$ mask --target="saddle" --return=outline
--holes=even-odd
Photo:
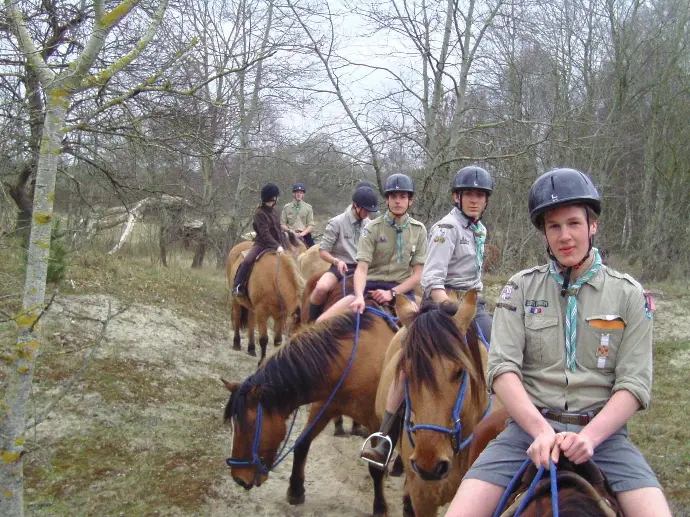
[[[624,517],[613,492],[604,474],[595,463],[591,460],[579,465],[575,465],[566,458],[561,458],[558,464],[557,479],[560,497],[562,488],[569,487],[577,490],[595,502],[602,514],[608,517]],[[519,484],[508,499],[508,508],[502,513],[500,517],[512,517],[517,510],[524,496],[537,473],[537,468],[532,462],[523,475]],[[551,483],[547,472],[535,487],[532,499],[547,496],[549,501],[544,505],[550,508],[550,491]]]

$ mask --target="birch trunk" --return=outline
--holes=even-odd
[[[17,316],[18,334],[17,344],[11,354],[3,359],[9,364],[7,389],[0,407],[0,436],[2,464],[0,471],[0,515],[7,517],[23,517],[23,463],[22,456],[24,451],[26,411],[29,400],[35,363],[41,341],[39,319],[44,308],[49,253],[57,166],[66,114],[70,96],[64,89],[47,93],[46,117],[39,155],[25,280],[22,313]]]

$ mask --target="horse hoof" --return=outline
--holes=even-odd
[[[274,347],[278,347],[282,345],[282,341],[278,341],[274,342]]]
[[[389,473],[390,477],[401,477],[404,472],[404,466],[400,455],[398,455],[394,461],[393,465]]]
[[[351,432],[352,437],[353,436],[358,436],[363,438],[367,438],[371,435],[370,434],[366,428],[360,425],[359,426],[355,426],[353,425]]]
[[[343,428],[342,426],[336,426],[334,432],[333,436],[338,437],[343,437],[347,436],[347,434]]]
[[[253,348],[249,348],[248,351],[248,355],[255,357],[257,356],[256,350]]]
[[[234,344],[232,348],[233,350],[237,351],[241,351],[241,345],[237,344]]]
[[[305,495],[303,492],[301,495],[297,495],[293,494],[288,491],[287,498],[289,504],[292,505],[302,505],[305,501]]]

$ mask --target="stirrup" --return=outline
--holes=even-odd
[[[394,448],[392,441],[389,436],[386,435],[381,432],[375,432],[365,439],[364,443],[360,452],[360,458],[366,462],[382,470],[386,470],[388,464],[389,464]],[[364,450],[368,443],[374,438],[385,439],[389,445],[389,450],[385,462],[382,463],[363,456]]]

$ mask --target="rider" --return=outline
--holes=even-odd
[[[637,411],[649,407],[652,378],[652,314],[639,283],[629,276],[602,265],[598,250],[592,247],[592,240],[597,231],[601,204],[599,194],[587,175],[572,169],[555,169],[539,177],[529,192],[529,212],[533,225],[545,235],[550,263],[523,271],[512,277],[502,291],[496,310],[486,385],[498,395],[511,417],[506,428],[481,454],[467,473],[445,517],[492,516],[505,489],[527,455],[536,464],[548,467],[550,458],[556,461],[561,453],[577,465],[592,458],[606,476],[626,517],[670,517],[670,511],[658,481],[640,452],[628,439],[626,423]]]
[[[320,242],[319,256],[325,261],[332,265],[320,278],[310,296],[309,315],[308,321],[313,321],[321,314],[326,296],[329,292],[346,274],[351,275],[356,267],[357,244],[362,230],[369,221],[369,214],[378,212],[378,202],[376,194],[373,189],[365,186],[356,189],[352,196],[352,203],[345,212],[331,219]]]
[[[485,242],[487,234],[486,229],[480,220],[486,208],[493,190],[494,182],[490,174],[483,168],[476,166],[463,167],[456,175],[452,187],[452,196],[455,203],[453,210],[432,227],[430,232],[427,257],[422,274],[421,285],[424,298],[430,298],[437,303],[449,301],[449,290],[453,298],[471,289],[482,290],[483,285],[481,279]],[[477,306],[477,313],[475,318],[486,340],[490,340],[492,319],[485,309],[485,301],[480,299]]]
[[[299,182],[294,184],[292,189],[294,201],[286,204],[283,209],[280,217],[281,229],[286,231],[290,230],[296,232],[298,236],[302,238],[308,247],[314,246],[314,242],[311,234],[314,224],[313,210],[311,205],[303,201],[306,191],[306,187],[304,183]]]
[[[415,286],[419,283],[426,254],[427,232],[423,224],[409,216],[408,210],[413,202],[414,186],[411,178],[404,174],[395,173],[387,178],[384,189],[388,209],[385,214],[371,221],[361,233],[356,256],[357,266],[353,277],[354,295],[349,295],[337,302],[319,317],[319,322],[349,307],[356,312],[363,312],[365,305],[364,297],[365,291],[379,304],[391,303],[397,294],[404,294],[412,297]]]
[[[246,281],[252,265],[260,253],[266,249],[275,250],[279,253],[283,253],[282,238],[279,216],[275,207],[280,194],[278,186],[269,182],[261,188],[261,203],[255,210],[253,221],[253,228],[256,233],[254,244],[243,260],[237,271],[234,279],[232,293],[232,297],[246,297]]]

